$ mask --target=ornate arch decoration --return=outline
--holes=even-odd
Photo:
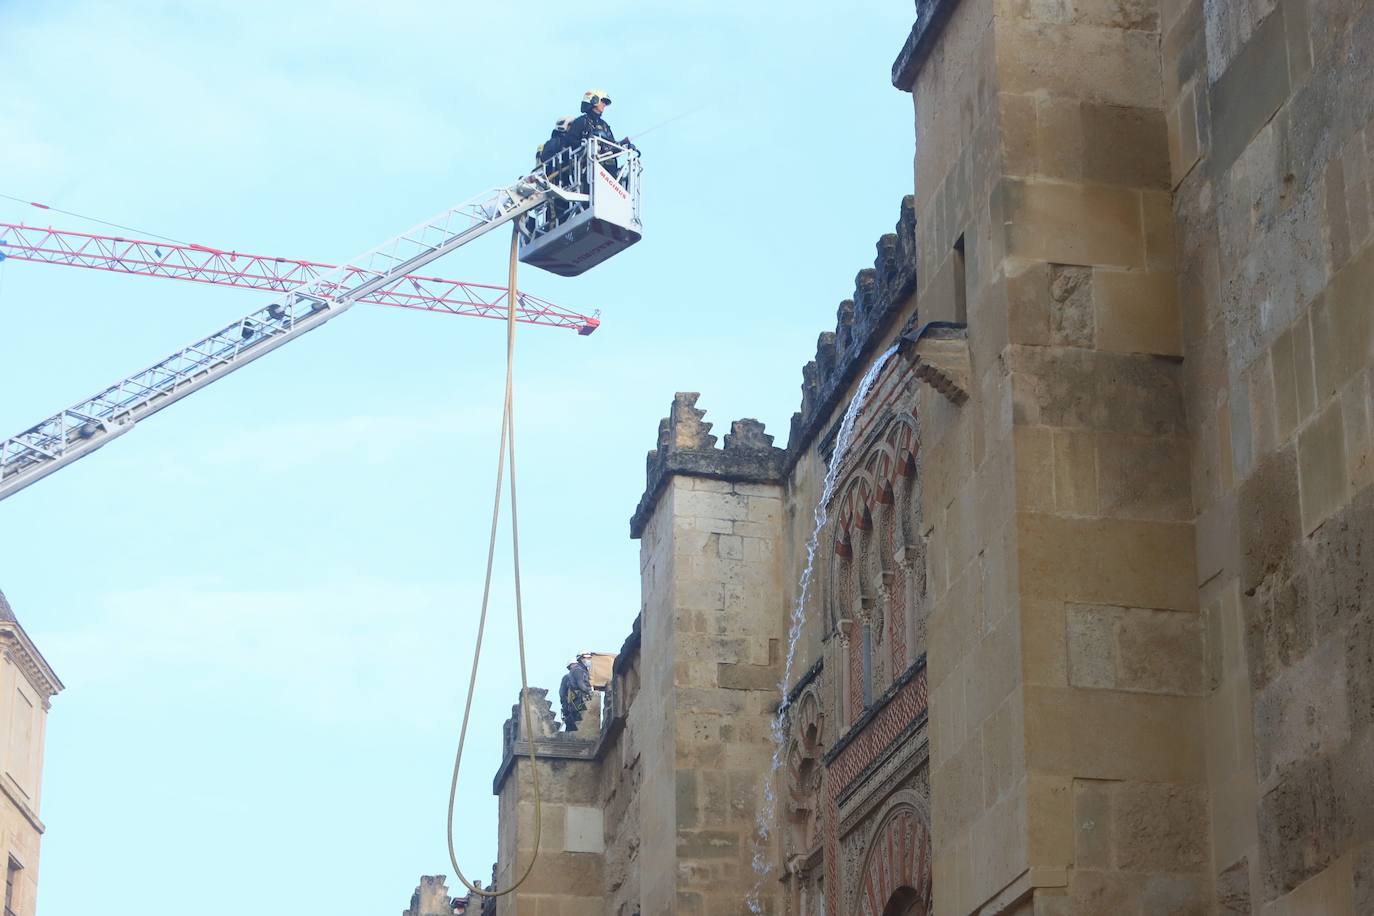
[[[791,712],[789,724],[793,733],[807,754],[818,757],[823,754],[825,742],[825,714],[823,704],[814,686],[808,688],[791,707]]]
[[[867,849],[859,874],[860,882],[854,890],[849,911],[857,916],[887,916],[889,904],[896,900],[905,904],[899,912],[926,914],[932,912],[932,851],[926,809],[918,794],[908,789],[900,793],[883,813]]]
[[[865,531],[871,529],[874,485],[868,472],[856,472],[847,483],[844,496],[842,519],[850,528]]]
[[[889,448],[880,442],[874,445],[865,464],[865,470],[874,483],[870,514],[875,533],[876,557],[871,564],[874,574],[890,572],[893,562],[888,546],[882,542],[883,530],[896,498],[892,483],[895,472],[895,457]]]
[[[899,464],[899,470],[905,469],[909,470],[919,446],[919,436],[917,423],[914,414],[903,412],[894,415],[884,438],[892,449]]]
[[[851,584],[854,604],[849,607],[841,606],[843,611],[869,604],[877,597],[877,584],[871,564],[874,529],[874,484],[868,474],[862,471],[855,471],[843,488],[835,521],[836,553],[849,561],[848,573],[854,578]],[[847,613],[841,613],[841,617],[852,616]]]
[[[788,709],[786,726],[789,738],[786,756],[788,801],[788,819],[791,825],[789,836],[792,853],[807,854],[819,839],[825,732],[825,715],[818,681],[812,683]]]
[[[919,431],[915,415],[907,413],[896,414],[883,439],[892,451],[894,472],[891,479],[900,525],[900,534],[904,545],[910,547],[917,545],[920,534],[917,515],[919,511],[916,501],[919,443]]]
[[[843,617],[841,567],[849,555],[847,542],[841,540],[841,533],[837,528],[831,551],[819,550],[815,563],[821,563],[819,583],[827,637],[835,635],[838,631],[839,620]]]
[[[896,456],[889,444],[884,441],[878,441],[871,447],[870,455],[865,465],[865,470],[874,481],[876,490],[875,496],[879,505],[888,502],[892,492],[892,482],[897,466]]]

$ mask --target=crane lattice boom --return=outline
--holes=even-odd
[[[477,196],[444,212],[345,264],[324,270],[286,291],[265,307],[255,311],[25,431],[0,442],[0,500],[93,451],[133,428],[135,423],[326,322],[438,258],[556,198],[585,201],[586,195],[574,194],[555,185],[540,173]]]
[[[142,240],[0,222],[0,258],[88,268],[148,277],[159,277],[280,293],[314,281],[338,266],[320,262],[243,253],[204,246]],[[356,302],[484,318],[505,319],[505,287],[410,274],[396,279]],[[598,317],[580,314],[521,291],[517,303],[517,320],[532,324],[573,329],[585,336],[600,326]],[[359,281],[358,270],[345,267],[344,286]]]

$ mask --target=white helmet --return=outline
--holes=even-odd
[[[585,113],[590,111],[599,102],[603,102],[608,106],[612,103],[610,98],[604,89],[591,89],[584,93],[583,100],[581,104],[581,111]]]

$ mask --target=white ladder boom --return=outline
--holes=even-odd
[[[558,196],[567,199],[587,199],[557,187],[539,173],[457,205],[364,254],[280,295],[270,304],[21,433],[0,442],[0,500],[88,454],[133,428],[139,421],[343,313],[359,299]]]

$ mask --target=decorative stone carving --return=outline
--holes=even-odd
[[[807,856],[820,841],[823,773],[821,758],[824,752],[824,731],[825,717],[822,700],[823,681],[818,673],[789,707],[785,727],[789,738],[785,757],[788,796],[789,850],[795,856]]]
[[[904,797],[894,803],[882,814],[871,840],[867,844],[863,864],[858,873],[860,878],[848,911],[856,916],[882,916],[893,901],[900,900],[909,907],[902,912],[927,913],[931,911],[932,850],[927,816],[913,792],[903,792]]]
[[[955,405],[962,405],[968,398],[970,365],[965,326],[941,322],[930,322],[917,329],[902,335],[900,351],[912,364],[917,378],[943,395]]]

